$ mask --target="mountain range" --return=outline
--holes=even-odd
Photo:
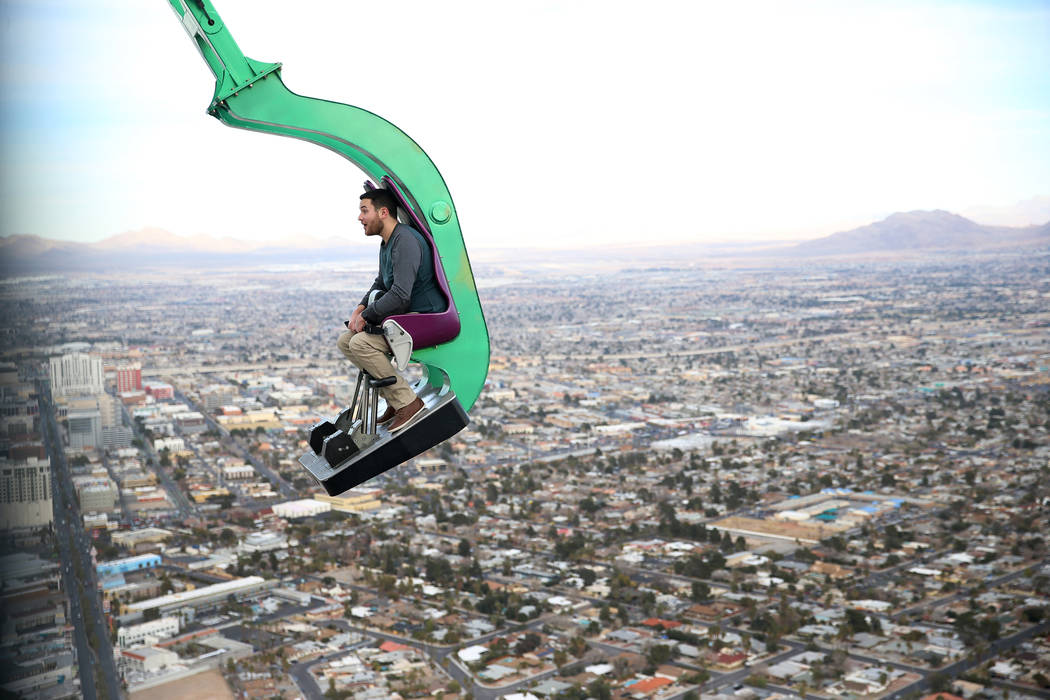
[[[896,213],[878,222],[804,242],[780,251],[780,255],[801,256],[839,256],[946,251],[990,251],[996,249],[1050,245],[1050,222],[1037,226],[1015,227],[981,225],[962,216],[941,210]]]
[[[182,237],[159,228],[145,228],[86,244],[25,235],[0,237],[0,276],[77,271],[108,271],[180,267],[193,269],[274,265],[375,262],[375,248],[363,242],[350,244],[344,239],[297,238],[285,241],[252,241],[204,236]],[[1023,227],[985,226],[946,210],[899,212],[872,224],[791,245],[742,241],[737,244],[699,244],[667,246],[666,254],[681,261],[685,253],[694,257],[768,257],[879,256],[962,251],[987,251],[1050,246],[1050,223]],[[638,247],[587,252],[592,259],[596,256],[638,258]],[[648,260],[661,257],[663,245],[647,248],[641,257]]]

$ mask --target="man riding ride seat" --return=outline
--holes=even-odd
[[[379,274],[354,311],[337,343],[339,350],[357,367],[375,379],[397,377],[393,384],[379,388],[380,395],[387,401],[387,410],[377,419],[379,424],[389,423],[388,429],[392,434],[406,427],[422,415],[425,409],[424,404],[390,360],[390,350],[382,329],[383,321],[390,316],[408,313],[437,313],[445,310],[447,303],[439,288],[429,245],[421,233],[414,228],[399,222],[397,217],[398,205],[395,197],[388,189],[375,189],[360,195],[360,220],[366,236],[379,236],[382,240],[379,253]]]

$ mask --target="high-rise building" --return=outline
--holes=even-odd
[[[69,604],[62,589],[60,564],[23,552],[0,556],[0,607],[4,612],[0,630],[3,640],[5,669],[3,687],[5,696],[25,698],[52,698],[56,700],[79,697],[79,685],[75,680],[78,670],[73,654],[72,625],[67,624],[66,611]]]
[[[234,400],[238,395],[237,391],[232,385],[226,384],[214,384],[203,388],[200,392],[200,398],[206,410],[214,412],[223,406],[228,404],[232,404]]]
[[[112,512],[115,508],[119,495],[119,490],[115,482],[107,476],[102,477],[96,476],[77,476],[72,479],[82,512]]]
[[[124,425],[123,414],[120,401],[114,396],[107,394],[97,395],[98,405],[101,414],[102,428],[107,428],[118,427]]]
[[[21,435],[33,433],[36,427],[39,410],[38,402],[35,396],[19,390],[19,386],[6,386],[0,385],[0,434],[9,435]]]
[[[30,457],[23,461],[15,461],[0,457],[0,529],[6,530],[43,527],[52,523],[53,515],[50,463],[48,459]]]
[[[116,370],[117,382],[117,389],[118,393],[142,390],[142,372],[140,363],[119,365]]]
[[[104,446],[102,426],[102,413],[97,407],[93,409],[74,409],[67,412],[68,426],[69,447],[75,449],[84,449],[89,448],[100,449]]]
[[[111,450],[129,447],[132,443],[134,436],[132,430],[125,426],[102,427],[102,446],[104,449]]]
[[[100,394],[104,392],[104,377],[102,361],[100,357],[95,356],[84,353],[73,353],[50,358],[50,367],[52,395],[57,398],[67,396]]]
[[[64,417],[68,422],[69,446],[74,449],[101,448],[112,449],[130,445],[133,436],[129,428],[125,427],[121,403],[117,398],[105,393],[95,395],[69,396],[64,398]]]

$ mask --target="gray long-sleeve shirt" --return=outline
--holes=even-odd
[[[424,237],[412,227],[398,223],[389,239],[380,246],[379,273],[370,289],[365,294],[360,303],[367,308],[361,313],[368,324],[378,325],[389,316],[409,312],[430,313],[443,311],[447,304],[436,282],[431,251]],[[368,304],[368,295],[377,290],[384,292],[374,303]]]

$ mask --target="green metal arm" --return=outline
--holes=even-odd
[[[244,57],[209,0],[168,0],[216,78],[215,91],[207,112],[229,126],[296,138],[324,146],[356,164],[377,185],[385,175],[396,182],[421,220],[428,222],[460,317],[461,331],[453,341],[414,352],[411,358],[427,367],[429,381],[439,388],[447,380],[465,410],[469,410],[478,397],[488,372],[490,350],[488,333],[452,199],[436,166],[416,143],[392,123],[365,110],[345,104],[301,96],[289,91],[280,78],[280,63],[263,63]]]

